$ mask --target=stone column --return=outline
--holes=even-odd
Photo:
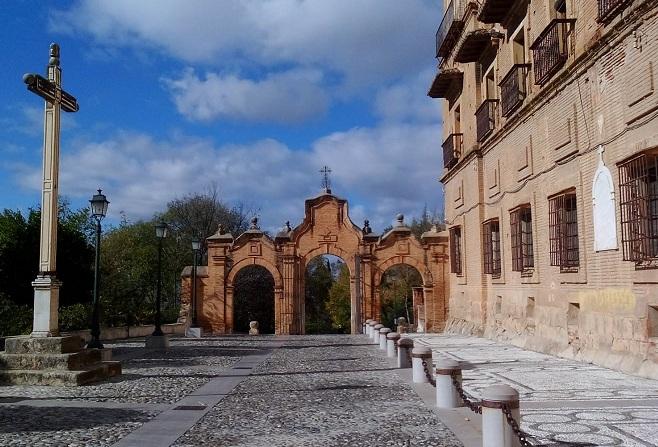
[[[439,358],[436,363],[435,377],[436,383],[436,406],[440,408],[457,408],[463,404],[460,396],[453,383],[453,374],[460,384],[462,379],[460,364],[456,361],[451,359]]]
[[[380,329],[379,334],[379,348],[384,351],[386,351],[387,347],[387,337],[388,333],[392,332],[390,328],[385,327]]]
[[[520,419],[519,412],[519,396],[518,391],[507,385],[493,385],[483,390],[482,397],[482,425],[483,447],[521,447],[518,438],[514,433],[502,409],[505,404],[510,410],[513,417],[518,423]]]
[[[413,348],[413,341],[409,338],[400,338],[397,343],[398,349],[398,368],[412,368],[412,361],[411,352]]]
[[[397,343],[400,338],[400,334],[396,332],[391,332],[387,334],[387,357],[392,358],[397,357]]]
[[[412,360],[412,374],[414,383],[429,383],[429,381],[425,369],[431,374],[433,369],[432,360],[432,352],[430,348],[426,347],[414,347],[411,354]],[[423,366],[423,362],[425,362],[426,366]]]

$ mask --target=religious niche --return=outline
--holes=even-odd
[[[610,171],[605,165],[603,159],[604,147],[600,146],[597,152],[599,157],[598,167],[593,178],[592,194],[593,206],[594,242],[594,247],[595,251],[611,250],[618,248],[616,229],[616,222],[614,185]]]

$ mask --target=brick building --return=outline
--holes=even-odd
[[[448,331],[482,334],[530,348],[658,378],[658,91],[658,2],[654,0],[445,0],[445,13],[436,35],[438,70],[428,95],[443,99],[443,137],[445,210],[450,236],[451,265]]]

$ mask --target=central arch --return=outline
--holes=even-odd
[[[304,220],[294,228],[287,223],[273,238],[261,230],[257,219],[253,219],[250,228],[235,239],[220,226],[216,234],[208,238],[208,264],[205,276],[197,276],[197,290],[203,291],[197,301],[198,319],[204,330],[214,333],[230,333],[238,328],[234,319],[235,278],[239,271],[246,266],[254,265],[263,267],[270,273],[274,282],[274,331],[278,334],[305,334],[305,272],[312,259],[321,255],[331,255],[341,258],[349,270],[350,333],[359,333],[362,324],[367,318],[381,319],[381,295],[379,289],[383,273],[393,265],[406,264],[416,269],[422,277],[422,287],[417,290],[422,299],[426,330],[442,330],[446,318],[447,276],[447,235],[435,227],[416,239],[400,214],[393,229],[381,235],[374,234],[367,220],[361,228],[353,223],[348,214],[348,202],[325,190],[320,196],[305,200]],[[186,268],[183,274],[182,303],[190,303],[190,276],[185,273],[192,269]]]

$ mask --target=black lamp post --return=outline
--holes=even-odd
[[[197,279],[197,258],[201,245],[200,241],[197,237],[192,240],[193,259],[192,280],[192,298],[191,302],[192,322],[192,327],[198,327],[197,320],[197,289],[196,285]]]
[[[100,341],[100,331],[99,286],[100,274],[99,276],[100,253],[101,231],[101,221],[106,215],[109,202],[103,194],[100,188],[97,194],[94,195],[90,201],[92,217],[96,220],[96,233],[95,256],[94,281],[93,290],[93,305],[91,335],[92,337],[86,348],[95,348],[102,349],[103,345]]]
[[[167,235],[167,224],[163,221],[161,221],[155,225],[156,235],[158,239],[158,272],[156,292],[156,306],[155,325],[155,329],[152,335],[155,336],[164,336],[161,327],[161,269],[162,247],[163,240]]]

